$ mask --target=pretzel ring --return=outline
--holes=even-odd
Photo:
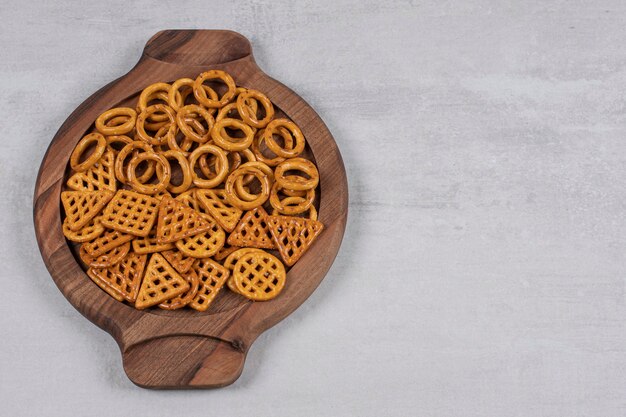
[[[190,150],[194,143],[194,141],[187,137],[183,136],[182,142],[179,146],[177,139],[177,135],[167,135],[167,144],[170,150],[174,150],[182,153],[183,155],[188,156]]]
[[[275,174],[276,182],[283,188],[295,191],[313,189],[319,184],[319,172],[312,162],[303,158],[292,158],[283,162],[276,167]],[[309,176],[309,179],[296,175],[284,175],[291,170],[303,172]]]
[[[125,184],[128,183],[128,179],[124,172],[124,161],[132,151],[134,156],[138,155],[137,149],[141,149],[145,152],[152,152],[153,148],[147,143],[138,141],[133,141],[119,151],[114,164],[114,170],[116,178],[121,182]],[[141,183],[148,181],[154,173],[155,168],[153,164],[149,164],[144,174],[142,174],[138,179]]]
[[[232,118],[240,120],[243,120],[237,108],[237,102],[232,102],[219,109],[216,117],[216,121],[218,121],[227,118]],[[257,101],[253,101],[249,106],[253,113],[256,113],[258,105],[257,106]],[[236,112],[236,117],[234,114],[233,116],[229,115],[233,112]]]
[[[304,198],[304,202],[298,204],[294,206],[283,203],[288,197],[281,201],[277,193],[281,191],[280,186],[276,181],[270,191],[269,201],[272,207],[277,211],[282,214],[287,215],[294,215],[302,213],[309,209],[312,205],[315,198],[315,189],[308,189]]]
[[[295,206],[305,203],[306,199],[302,197],[293,196],[284,198],[281,203],[286,207]],[[308,210],[309,210],[309,219],[313,220],[317,220],[318,216],[317,211],[314,205],[311,205]],[[275,215],[279,214],[278,210],[274,207],[271,214]],[[306,210],[302,211],[305,212]]]
[[[169,92],[167,101],[169,106],[176,111],[182,106],[184,106],[185,101],[188,96],[193,94],[193,88],[194,80],[190,78],[182,78],[177,80],[172,84]],[[217,100],[219,95],[208,85],[202,85],[210,99]],[[180,94],[181,99],[179,104],[176,98],[176,93]],[[209,113],[213,115],[217,109],[208,109]],[[183,92],[179,91],[184,87],[189,87]]]
[[[181,132],[187,137],[194,141],[202,144],[208,141],[210,137],[210,132],[215,122],[213,116],[206,110],[202,107],[197,105],[192,104],[179,108],[176,118],[176,123]],[[202,132],[198,132],[198,127],[203,128],[199,120],[191,117],[193,115],[199,115],[207,124],[207,128]],[[191,119],[199,123],[187,122],[187,119]]]
[[[126,107],[120,107],[108,110],[100,115],[96,120],[95,124],[98,131],[104,135],[119,135],[128,133],[132,131],[135,125],[137,114],[134,109]]]
[[[103,155],[106,147],[106,141],[103,135],[99,133],[90,133],[82,138],[76,146],[70,157],[70,165],[72,169],[79,172],[87,170],[95,164]],[[80,158],[85,151],[92,143],[96,143],[96,146],[93,152],[81,163],[79,163]]]
[[[296,157],[304,150],[305,144],[304,136],[296,124],[286,119],[277,119],[270,122],[266,127],[263,136],[267,147],[279,157],[288,158]],[[280,127],[287,129],[291,135],[295,140],[295,145],[291,148],[281,148],[274,139],[273,136]],[[284,137],[283,131],[279,134]]]
[[[245,182],[245,177],[238,177],[235,181],[235,189],[240,199],[247,201],[253,201],[257,196],[246,191],[244,186]],[[253,161],[245,163],[240,167],[253,167],[258,169],[262,172],[268,177],[269,185],[272,186],[274,181],[274,174],[271,168],[265,164],[261,162],[256,161]],[[250,174],[251,180],[255,177]]]
[[[139,97],[137,107],[137,113],[141,113],[147,108],[150,101],[157,99],[161,100],[167,103],[169,102],[168,97],[171,89],[171,85],[162,82],[158,82],[150,85],[143,90],[142,91]],[[169,118],[164,115],[160,115],[152,115],[150,120],[154,122],[165,121]],[[179,93],[175,98],[178,106],[182,105],[182,98]]]
[[[228,160],[225,152],[220,148],[211,144],[204,144],[193,151],[189,157],[189,164],[193,183],[200,188],[213,188],[220,184],[228,174]],[[215,166],[217,171],[215,177],[208,179],[200,179],[194,169],[199,156],[209,153],[216,156],[217,160]]]
[[[214,143],[224,149],[230,151],[240,151],[249,148],[254,138],[254,132],[250,126],[239,120],[235,119],[225,118],[215,123],[211,131],[211,137]],[[233,129],[241,130],[245,136],[244,138],[233,138],[225,130],[227,127]]]
[[[210,70],[199,75],[194,81],[193,88],[194,95],[198,101],[203,105],[210,108],[220,108],[227,104],[234,96],[236,92],[236,86],[232,77],[224,71],[218,70]],[[201,88],[205,80],[213,80],[215,79],[219,79],[225,83],[228,89],[228,91],[219,99],[212,99],[208,97],[205,89]]]
[[[128,168],[128,177],[130,185],[137,191],[144,194],[153,195],[158,193],[166,189],[170,182],[171,176],[171,168],[167,159],[163,156],[154,152],[148,151],[134,156],[129,163]],[[156,184],[143,184],[139,182],[136,176],[136,169],[141,162],[147,160],[152,160],[163,167],[159,171],[157,168],[157,176],[160,181]]]
[[[242,166],[231,173],[228,177],[225,184],[225,191],[226,199],[233,205],[242,210],[250,210],[263,204],[268,199],[270,192],[270,188],[268,176],[259,169],[251,166],[242,167]],[[254,200],[246,201],[239,197],[234,191],[234,185],[236,180],[246,175],[247,174],[251,174],[255,176],[261,184],[261,192],[256,196]]]
[[[248,90],[238,95],[236,104],[238,112],[244,122],[253,127],[258,128],[263,128],[274,118],[274,108],[268,97],[256,90]],[[247,103],[254,103],[256,102],[261,103],[265,112],[264,118],[260,120],[257,119],[256,111],[257,110]]]
[[[209,160],[207,156],[209,155],[205,154],[200,157],[198,161],[200,166],[200,170],[206,178],[212,178],[216,175],[212,171],[212,167],[215,167],[216,172],[221,170],[221,162],[214,156]],[[229,167],[227,175],[229,174],[241,164],[241,155],[236,152],[225,152],[227,156]]]
[[[261,144],[264,140],[264,130],[259,130],[256,135],[251,146],[254,153],[258,161],[263,162],[269,166],[275,166],[284,161],[286,159],[277,155],[273,158],[266,157],[261,150]],[[291,135],[287,129],[281,127],[277,130],[284,140],[285,147],[290,148],[293,146],[293,139]]]
[[[121,149],[117,149],[112,145],[117,144],[123,144],[122,148],[127,145],[133,142],[133,140],[129,137],[125,135],[116,135],[112,136],[107,136],[106,139],[107,148],[114,152],[116,155]]]
[[[139,114],[136,123],[136,129],[138,138],[153,145],[157,145],[167,143],[170,135],[175,135],[177,126],[175,118],[174,111],[169,106],[161,104],[157,104],[148,107]],[[161,112],[165,114],[169,121],[169,125],[166,124],[160,127],[157,133],[153,136],[151,136],[147,133],[145,124],[147,119],[152,116],[157,112]],[[167,133],[164,134],[162,129],[167,126]]]
[[[171,177],[169,183],[166,188],[170,193],[179,194],[185,192],[191,187],[192,181],[192,177],[189,163],[184,154],[175,150],[169,150],[159,154],[168,159],[175,159],[180,166],[183,178],[179,185],[175,185],[171,183]],[[157,164],[157,177],[162,177],[162,165]]]

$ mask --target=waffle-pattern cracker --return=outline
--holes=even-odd
[[[225,191],[221,189],[197,189],[195,192],[195,196],[198,202],[218,223],[222,228],[229,232],[231,232],[236,226],[243,212],[238,208],[232,205],[227,199]]]
[[[143,254],[168,251],[175,247],[174,243],[169,243],[161,244],[157,242],[156,237],[156,229],[157,228],[153,227],[147,237],[138,237],[132,240],[133,249],[136,253]]]
[[[167,310],[174,310],[179,309],[185,306],[191,302],[195,297],[197,293],[198,289],[199,279],[198,275],[193,269],[189,269],[186,273],[180,275],[189,283],[190,288],[184,293],[173,298],[167,300],[159,304],[159,308]]]
[[[195,195],[196,188],[192,188],[175,197],[176,200],[179,201],[189,207],[201,214],[203,217],[213,219],[203,206],[199,204]]]
[[[75,232],[81,229],[90,222],[93,218],[97,216],[113,196],[112,192],[104,190],[102,191],[93,191],[89,192],[83,191],[65,191],[61,193],[61,198],[65,211],[67,223],[70,230]]]
[[[67,181],[67,185],[70,189],[78,191],[86,191],[105,190],[116,191],[117,187],[114,171],[115,153],[108,149],[99,160],[90,168],[86,171],[77,173],[71,176]]]
[[[305,218],[288,216],[268,216],[267,223],[283,261],[289,266],[294,265],[306,251],[317,237],[322,231],[324,226],[321,222]]]
[[[122,233],[116,230],[107,230],[104,234],[92,241],[84,244],[86,252],[93,257],[97,257],[107,252],[116,247],[131,241],[134,237],[131,235]]]
[[[268,249],[275,249],[276,246],[273,240],[267,224],[267,219],[268,215],[261,205],[245,213],[234,230],[228,237],[228,244],[232,246],[261,248]]]
[[[77,231],[72,231],[69,227],[67,216],[63,222],[62,229],[63,233],[66,238],[71,241],[80,243],[87,242],[93,240],[102,234],[105,230],[104,226],[100,222],[101,216],[96,216],[87,224]]]
[[[190,307],[198,311],[206,311],[221,289],[228,278],[230,271],[218,263],[208,258],[206,259],[199,259],[194,263],[193,268],[196,272],[199,278],[198,291],[195,297],[189,304]]]
[[[85,244],[81,245],[79,251],[79,255],[82,261],[90,268],[106,268],[114,265],[122,260],[130,251],[131,245],[129,241],[97,257],[91,256],[85,249]]]
[[[130,304],[135,302],[141,282],[144,270],[146,265],[147,255],[139,255],[131,252],[119,262],[111,267],[99,269],[95,268],[90,268],[87,272],[88,276],[99,286],[113,297],[119,301],[127,300]]]
[[[150,258],[135,304],[136,309],[144,309],[161,303],[184,293],[189,289],[189,283],[167,262],[163,256],[158,253],[154,253]]]
[[[172,242],[210,230],[213,225],[209,222],[197,212],[184,204],[170,197],[163,197],[159,206],[157,229],[157,243],[167,243]]]
[[[119,190],[103,211],[102,224],[106,227],[137,236],[143,237],[148,236],[157,218],[159,204],[159,200],[155,198],[129,190]]]
[[[187,256],[195,258],[206,258],[212,256],[220,250],[224,245],[226,237],[224,232],[217,223],[211,217],[206,220],[211,222],[212,228],[208,231],[178,240],[175,244],[177,249],[182,253]]]
[[[234,281],[234,275],[232,272],[233,269],[238,260],[245,254],[254,251],[261,249],[249,248],[240,248],[228,255],[224,261],[222,265],[230,271],[231,271],[230,275],[227,281],[227,285],[230,290],[238,294]]]
[[[238,293],[249,299],[256,301],[264,301],[272,299],[278,295],[284,287],[286,276],[286,271],[284,266],[281,261],[274,256],[262,250],[248,252],[241,256],[233,268],[234,283]]]
[[[192,266],[195,261],[195,258],[187,256],[175,249],[171,250],[165,251],[160,254],[170,263],[170,265],[177,271],[181,274],[185,274]]]

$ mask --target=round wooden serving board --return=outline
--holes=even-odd
[[[230,31],[196,30],[168,30],[157,33],[147,42],[140,60],[130,72],[94,93],[71,114],[54,137],[41,164],[34,195],[34,220],[38,244],[45,263],[57,286],[72,305],[91,321],[112,335],[119,345],[126,374],[138,386],[153,388],[201,388],[225,386],[234,382],[241,374],[247,352],[254,341],[261,333],[286,317],[307,299],[324,277],[336,256],[342,239],[347,219],[348,201],[347,179],[341,156],[332,135],[315,111],[298,95],[260,70],[254,59],[249,41],[241,35]],[[92,126],[98,115],[137,94],[149,84],[186,77],[194,78],[207,69],[223,69],[231,74],[238,85],[262,91],[290,118],[302,129],[320,173],[319,220],[325,225],[325,229],[308,251],[288,273],[286,288],[276,299],[266,302],[252,302],[223,290],[207,312],[150,310],[139,311],[108,296],[89,279],[75,258],[63,234],[60,197],[70,154],[79,140]]]

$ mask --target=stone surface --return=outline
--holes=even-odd
[[[3,0],[0,6],[0,90],[2,150],[0,154],[0,262],[4,296],[0,308],[0,415],[173,416],[184,407],[210,415],[249,416],[623,416],[626,408],[626,315],[625,292],[626,260],[626,100],[626,4],[622,2],[501,1],[352,1],[188,1],[183,9],[178,1],[34,2]],[[150,35],[164,28],[230,28],[250,37],[260,67],[298,92],[317,109],[337,139],[347,167],[351,192],[350,219],[342,250],[327,279],[301,309],[262,336],[252,348],[242,377],[232,386],[217,391],[157,392],[137,388],[125,377],[115,341],[78,314],[56,289],[40,258],[31,222],[32,193],[37,170],[49,141],[70,112],[96,89],[131,69]]]

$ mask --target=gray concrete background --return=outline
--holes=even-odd
[[[622,416],[626,414],[626,180],[626,4],[622,2],[536,1],[276,2],[266,5],[257,1],[179,1],[43,2],[4,0],[0,3],[0,196],[0,279],[3,295],[0,304],[0,415],[174,416],[186,407],[192,415],[255,416]],[[39,256],[32,227],[31,200],[36,171],[49,141],[70,112],[96,89],[131,69],[151,34],[163,28],[231,28],[250,38],[260,67],[304,96],[322,116],[338,141],[349,174],[351,218],[339,257],[318,291],[289,318],[263,335],[252,348],[242,377],[232,386],[217,391],[157,392],[136,388],[124,375],[117,346],[111,338],[79,315],[56,289]]]

